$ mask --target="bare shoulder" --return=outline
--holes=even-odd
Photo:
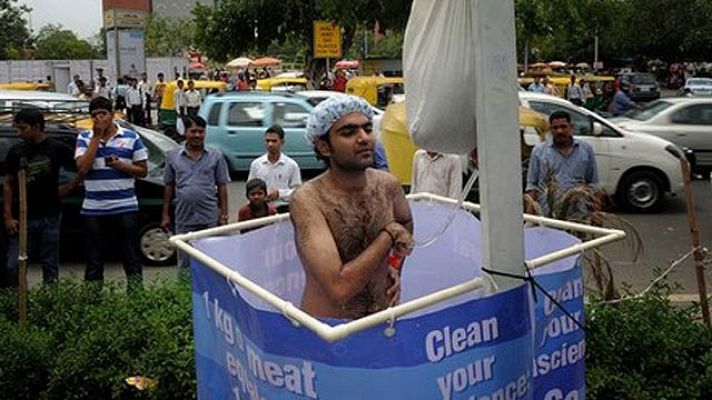
[[[393,175],[387,172],[375,169],[368,169],[368,172],[372,178],[375,183],[379,186],[385,188],[390,192],[398,191],[402,192],[402,187],[400,181]]]

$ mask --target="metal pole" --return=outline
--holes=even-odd
[[[528,72],[528,65],[529,59],[528,61],[529,51],[529,41],[527,40],[525,41],[524,54],[524,63],[523,70],[525,74]]]
[[[594,69],[595,69],[598,62],[599,52],[599,38],[597,34],[594,38]]]
[[[511,83],[516,81],[516,60],[514,0],[475,0],[476,14],[475,58],[474,63],[477,84],[474,89],[476,102],[476,117],[480,176],[480,189],[482,232],[482,253],[483,267],[524,277],[524,253],[521,178],[521,163],[517,87]],[[496,276],[495,281],[500,288],[506,289],[522,284],[520,280]]]
[[[710,326],[710,312],[707,299],[705,273],[704,258],[704,253],[700,246],[700,238],[695,207],[694,206],[694,200],[691,183],[691,175],[689,163],[686,159],[682,158],[681,165],[684,181],[688,222],[690,230],[690,239],[692,248],[695,249],[694,254],[694,259],[700,304],[704,323]]]
[[[112,10],[113,16],[114,25],[115,43],[115,68],[116,80],[121,76],[120,69],[120,48],[119,37],[120,37],[119,33],[118,22],[116,18],[116,10]]]
[[[18,173],[19,203],[19,241],[18,264],[18,301],[19,321],[21,325],[27,324],[27,232],[27,213],[26,172],[25,167],[21,161],[21,168]]]

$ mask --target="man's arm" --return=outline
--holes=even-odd
[[[298,253],[307,273],[315,278],[324,289],[330,300],[336,303],[345,303],[359,293],[365,288],[373,274],[379,268],[384,268],[383,263],[392,246],[392,240],[388,233],[380,232],[369,246],[355,259],[345,264],[341,260],[335,240],[324,216],[306,191],[298,190],[293,198],[290,208],[290,214],[294,226]],[[406,234],[405,230],[399,223],[391,223],[387,227],[394,237],[403,239]]]
[[[597,185],[599,182],[598,172],[597,168],[597,164],[594,153],[592,148],[588,147],[587,146],[589,161],[587,164],[587,168],[585,176],[586,183],[593,185]]]
[[[279,189],[279,199],[283,201],[290,202],[294,192],[298,187],[302,185],[302,182],[300,170],[298,164],[295,162],[292,167],[288,182],[289,189]]]
[[[123,162],[115,158],[114,160],[106,162],[106,165],[113,168],[131,175],[136,178],[144,178],[147,174],[147,160],[135,161],[129,164],[130,163]]]
[[[162,211],[161,228],[168,231],[171,227],[170,205],[175,191],[175,183],[168,183],[164,185],[164,189],[162,205]]]
[[[223,183],[218,185],[218,200],[220,212],[219,220],[219,224],[222,225],[226,224],[229,220],[228,199],[228,191],[227,184]]]
[[[77,139],[77,148],[75,154],[77,173],[84,177],[92,168],[96,155],[100,140],[100,136],[95,132],[87,144],[81,139]]]
[[[386,183],[390,189],[392,194],[393,208],[394,218],[396,222],[406,228],[408,232],[412,235],[413,231],[413,220],[409,204],[406,198],[402,187],[397,178],[389,174],[385,174],[387,181]]]
[[[540,167],[538,151],[538,147],[535,147],[530,156],[529,165],[527,175],[527,184],[525,192],[531,196],[533,200],[537,200],[540,194],[540,190],[538,186],[540,174],[541,174]]]
[[[8,234],[13,235],[17,233],[19,224],[17,219],[14,218],[12,211],[13,196],[14,194],[13,187],[15,180],[13,174],[8,171],[5,176],[3,190],[3,209],[4,223]]]

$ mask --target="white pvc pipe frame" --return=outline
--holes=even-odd
[[[324,323],[296,307],[290,302],[284,300],[235,271],[220,263],[189,244],[191,240],[226,234],[243,229],[252,228],[283,221],[289,219],[289,214],[279,214],[273,216],[221,226],[200,231],[174,235],[170,239],[177,247],[202,263],[206,266],[269,304],[279,311],[296,326],[304,326],[328,342],[335,342],[355,333],[384,323],[393,324],[397,318],[469,292],[487,287],[485,278],[479,277],[369,315],[352,321],[333,326]],[[551,227],[589,233],[600,237],[571,246],[524,262],[526,268],[533,269],[544,265],[624,238],[626,233],[621,230],[609,229],[537,216],[524,214],[524,221]],[[423,201],[433,201],[456,206],[456,200],[427,193],[419,193],[408,196],[408,200]],[[464,201],[463,208],[470,211],[480,212],[480,205]]]

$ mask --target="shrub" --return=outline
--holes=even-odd
[[[712,328],[694,320],[700,306],[675,307],[670,304],[665,292],[656,292],[644,297],[615,304],[592,304],[587,307],[587,397],[594,399],[712,399]]]

